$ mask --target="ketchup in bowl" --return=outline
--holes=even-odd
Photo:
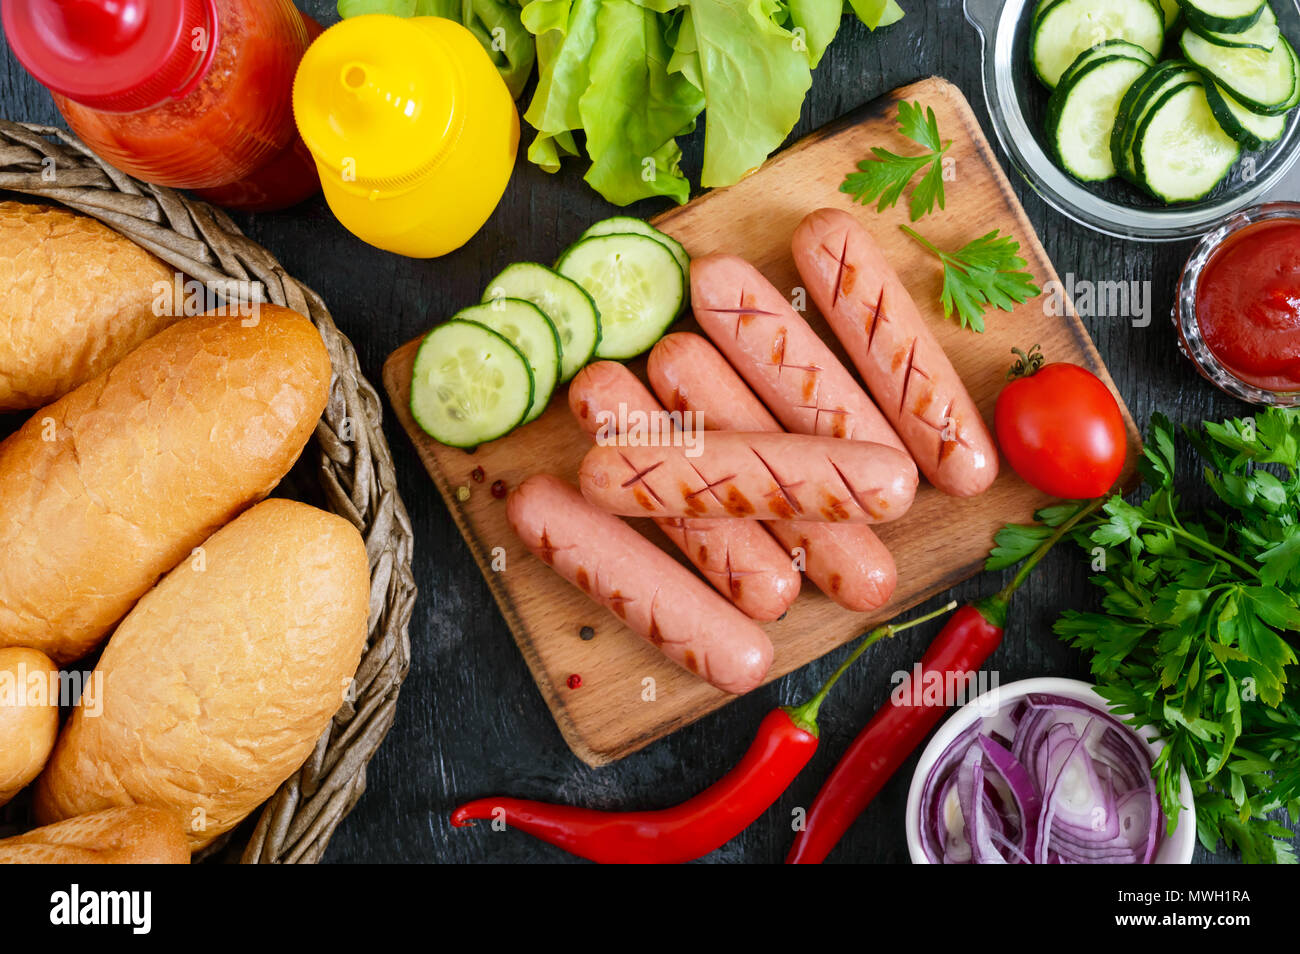
[[[1228,393],[1253,403],[1286,406],[1300,404],[1300,203],[1270,203],[1236,215],[1205,237],[1190,258],[1181,280],[1175,312],[1183,351],[1196,363],[1202,374]]]

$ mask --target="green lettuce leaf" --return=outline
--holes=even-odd
[[[590,84],[578,103],[592,165],[585,179],[608,200],[621,206],[654,195],[667,195],[684,204],[689,194],[689,184],[677,165],[681,154],[675,137],[690,130],[704,106],[703,93],[679,73],[670,74],[667,67],[671,52],[664,35],[662,15],[631,0],[603,0],[596,21],[597,40],[589,59]]]
[[[790,31],[779,26],[775,18],[780,9],[778,0],[691,0],[691,22],[707,105],[704,156],[701,184],[707,187],[732,185],[758,167],[784,140],[797,121],[805,94],[812,83],[808,54]]]
[[[816,68],[823,54],[836,35],[845,11],[844,0],[788,0],[789,16],[791,32],[800,39],[807,52],[811,68]]]
[[[572,131],[583,128],[579,101],[590,85],[589,56],[596,43],[596,21],[602,0],[532,0],[523,7],[521,18],[525,27],[537,37],[539,78],[536,90],[524,118],[538,132],[528,151],[528,158],[548,172],[558,171],[561,156],[578,154]]]
[[[895,0],[845,0],[845,13],[852,11],[866,26],[873,30],[895,23],[904,16],[904,12]]]

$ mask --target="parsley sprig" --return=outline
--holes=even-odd
[[[970,327],[981,334],[985,329],[983,315],[989,306],[1008,311],[1039,294],[1040,290],[1033,282],[1033,276],[1025,269],[1026,261],[1018,255],[1020,245],[1010,236],[1001,236],[996,229],[970,242],[955,252],[941,250],[910,227],[900,224],[900,229],[939,258],[945,269],[941,300],[945,318],[950,318],[955,309],[962,328]]]
[[[1235,847],[1246,862],[1294,862],[1294,832],[1271,816],[1285,809],[1293,824],[1300,819],[1300,679],[1296,678],[1300,604],[1300,410],[1269,409],[1252,418],[1207,423],[1186,435],[1204,462],[1204,479],[1218,504],[1198,512],[1185,509],[1175,486],[1175,430],[1166,417],[1154,415],[1140,467],[1149,494],[1136,505],[1112,496],[1098,515],[1080,522],[1071,535],[1093,560],[1105,563],[1091,580],[1100,588],[1102,612],[1065,611],[1053,628],[1064,640],[1084,652],[1101,692],[1135,726],[1155,726],[1167,743],[1153,768],[1167,817],[1177,810],[1180,773],[1185,769],[1193,785],[1199,838],[1211,850],[1221,841]],[[1005,527],[999,534],[986,567],[998,570],[1018,563],[1081,505],[1063,504],[1039,512],[1042,525]]]
[[[953,141],[941,141],[933,108],[923,108],[920,102],[912,103],[901,101],[898,106],[898,123],[900,133],[925,148],[926,152],[916,156],[903,156],[880,147],[872,147],[873,158],[857,163],[858,172],[847,174],[839,190],[865,205],[878,198],[877,212],[896,205],[905,188],[919,171],[928,170],[912,192],[909,201],[910,221],[917,221],[937,205],[942,210],[945,206],[943,158]]]

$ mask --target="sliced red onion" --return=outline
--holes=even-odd
[[[1031,694],[1017,700],[996,716],[980,720],[946,748],[928,774],[921,801],[921,837],[924,854],[933,863],[1151,864],[1163,825],[1149,749],[1130,729],[1105,712],[1079,701],[1048,694]]]
[[[1015,803],[1016,817],[1016,827],[1020,832],[1021,840],[1016,846],[1016,853],[1027,862],[1026,849],[1036,839],[1036,827],[1041,808],[1041,798],[1028,771],[1012,755],[1006,748],[990,737],[980,735],[978,742],[988,761],[1005,782]]]

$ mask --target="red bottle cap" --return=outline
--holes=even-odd
[[[20,62],[45,87],[87,107],[114,112],[133,112],[188,95],[205,74],[217,46],[217,19],[212,0],[3,0],[3,27],[9,45]]]

